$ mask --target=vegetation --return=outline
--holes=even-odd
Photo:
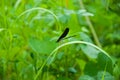
[[[0,80],[120,80],[120,0],[9,0],[1,0],[0,5]],[[58,40],[62,33],[64,34],[62,39]],[[66,28],[67,33],[63,33]]]

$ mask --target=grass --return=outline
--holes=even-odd
[[[112,60],[112,58],[109,56],[109,54],[100,48],[94,45],[95,45],[88,42],[84,42],[84,41],[71,41],[71,42],[67,42],[67,43],[65,43],[57,47],[57,48],[54,49],[50,54],[47,59],[45,61],[39,70],[36,76],[36,75],[34,80],[37,80],[38,77],[42,71],[43,67],[45,66],[48,60],[50,60],[50,57],[53,56],[53,59],[55,58],[56,55],[57,55],[57,52],[60,48],[64,47],[64,46],[71,45],[71,44],[86,44],[86,45],[90,45],[91,47],[93,47],[101,51],[104,54],[111,59],[110,60]],[[104,74],[102,78],[102,80],[104,80]],[[105,71],[106,71],[106,67],[105,67]],[[51,62],[51,61],[48,61]],[[52,60],[53,61],[53,60]]]

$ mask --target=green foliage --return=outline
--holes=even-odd
[[[0,80],[119,80],[120,78],[120,35],[120,17],[119,19],[120,11],[120,0],[10,0],[12,1],[5,0],[1,0],[0,5]],[[67,26],[70,30],[67,36],[58,43],[56,42],[59,37]],[[95,39],[99,39],[97,43]],[[102,47],[98,45],[99,42]],[[96,37],[93,35],[97,35]]]
[[[51,39],[48,39],[44,40],[46,39],[42,40],[42,41],[31,38],[29,41],[29,44],[32,49],[37,53],[43,53],[43,54],[52,52],[52,50],[58,45],[54,42],[52,41],[48,41]],[[52,46],[51,47],[51,45],[52,45]]]

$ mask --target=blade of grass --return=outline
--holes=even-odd
[[[104,80],[104,77],[106,72],[107,64],[107,60],[106,63],[103,75],[102,74],[102,79],[100,80]]]
[[[61,25],[60,25],[58,17],[51,11],[47,9],[38,7],[34,7],[36,8],[32,8],[25,11],[21,13],[15,21],[15,22],[20,19],[20,17],[27,13],[29,13],[33,11],[39,10],[40,11],[44,11],[50,13],[52,16],[53,14],[54,19],[55,18],[57,25],[57,29],[60,30],[61,30]]]

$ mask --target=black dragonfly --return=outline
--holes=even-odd
[[[66,37],[69,32],[69,28],[67,28],[64,31],[61,35],[56,42],[60,42],[62,39],[67,39],[67,38],[73,37],[77,35],[73,35],[73,36]],[[66,38],[65,37],[66,37]]]

